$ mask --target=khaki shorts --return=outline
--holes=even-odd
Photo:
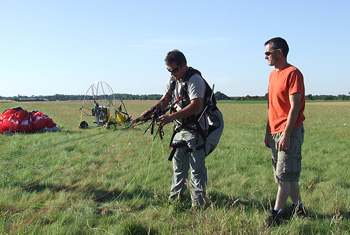
[[[278,147],[280,140],[283,135],[283,132],[271,135],[270,145],[272,154],[272,161],[274,173],[275,180],[278,184],[279,181],[290,181],[299,182],[300,175],[301,169],[301,148],[304,141],[304,133],[305,131],[303,126],[293,130],[291,134],[290,141],[290,148],[286,151],[279,151]]]

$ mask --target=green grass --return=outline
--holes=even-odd
[[[311,215],[307,219],[291,218],[280,227],[266,228],[264,222],[268,210],[274,203],[277,187],[273,179],[269,148],[265,148],[263,142],[267,115],[266,102],[220,102],[219,106],[224,115],[225,127],[221,142],[215,151],[207,158],[208,178],[208,194],[210,198],[207,209],[200,211],[191,210],[190,196],[187,191],[184,202],[177,202],[170,205],[167,199],[171,184],[172,170],[171,164],[167,159],[170,151],[168,146],[172,131],[171,126],[166,126],[164,140],[155,139],[148,133],[142,135],[148,124],[141,125],[133,130],[128,130],[121,126],[114,130],[107,130],[103,128],[79,129],[81,102],[48,102],[14,103],[0,103],[0,111],[19,105],[28,110],[39,110],[50,116],[63,131],[55,133],[0,135],[0,233],[9,234],[231,234],[349,234],[350,196],[349,150],[350,124],[350,102],[311,102],[306,104],[305,141],[303,148],[303,167],[300,184],[303,201]],[[129,113],[135,118],[155,101],[125,101]],[[289,213],[291,203],[289,199],[285,214]]]

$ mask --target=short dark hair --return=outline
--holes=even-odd
[[[184,54],[180,51],[176,49],[169,52],[168,53],[165,59],[166,64],[170,64],[174,63],[179,66],[183,64],[183,63],[187,64],[186,58]]]
[[[280,37],[276,37],[269,40],[264,44],[265,46],[269,44],[270,44],[273,50],[281,49],[283,54],[286,59],[289,51],[289,47],[285,39],[284,39]]]

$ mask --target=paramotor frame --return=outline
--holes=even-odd
[[[83,115],[89,117],[96,117],[93,121],[98,126],[103,126],[107,128],[113,127],[116,128],[116,125],[131,121],[127,111],[124,103],[120,98],[118,106],[117,104],[114,93],[111,87],[106,83],[102,81],[97,81],[90,86],[86,92],[81,109],[81,120],[79,127],[82,128],[87,128],[89,124],[85,121],[82,121]]]

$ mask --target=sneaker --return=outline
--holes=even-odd
[[[292,210],[292,215],[293,217],[295,213],[296,216],[306,217],[307,215],[307,213],[305,207],[301,206],[293,205]]]
[[[269,227],[273,225],[280,225],[282,222],[282,216],[280,211],[270,210],[268,217],[266,219],[266,223],[267,227]]]

